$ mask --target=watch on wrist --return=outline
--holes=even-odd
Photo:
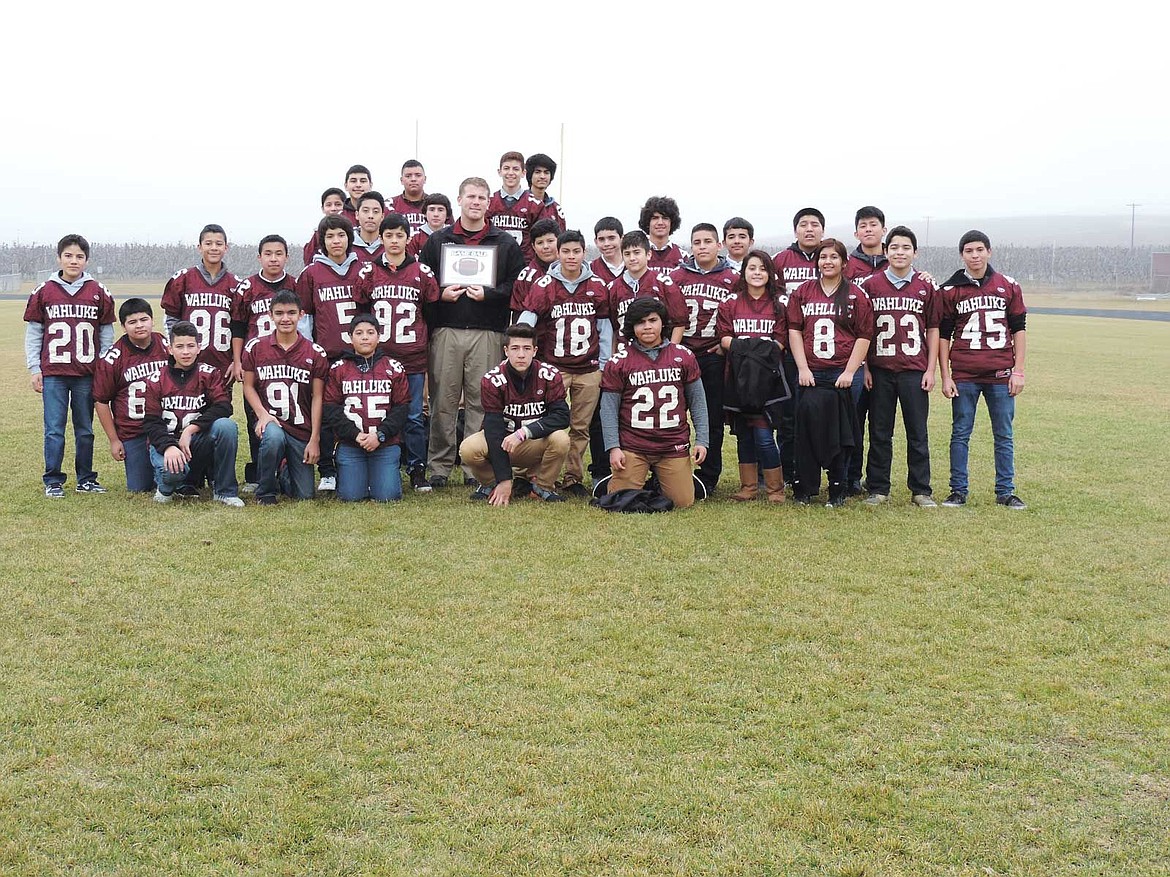
[[[386,443],[387,438],[385,433],[380,429],[375,433],[378,440],[380,444]]]

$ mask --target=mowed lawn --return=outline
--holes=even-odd
[[[876,510],[854,503],[839,511],[711,502],[672,516],[608,516],[577,503],[494,510],[469,504],[463,487],[385,507],[345,507],[332,501],[232,510],[208,503],[162,507],[126,493],[99,429],[96,459],[109,496],[76,496],[42,498],[41,409],[23,370],[21,304],[0,303],[0,521],[0,875],[680,874],[757,875],[1149,875],[1170,873],[1170,325],[1034,315],[1029,327],[1028,388],[1017,411],[1018,491],[1031,508],[1018,514],[993,505],[990,428],[981,407],[973,440],[971,505],[961,510],[911,508],[904,486],[904,441],[896,441],[895,502]],[[935,493],[946,496],[949,407],[936,393],[932,415]]]

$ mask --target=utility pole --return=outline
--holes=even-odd
[[[1131,232],[1130,251],[1133,251],[1135,242],[1135,232],[1136,212],[1136,208],[1143,205],[1136,203],[1131,203],[1126,205],[1131,208]]]
[[[931,216],[928,215],[925,217],[926,221],[926,232],[925,237],[924,246],[929,246],[930,230],[930,226]]]

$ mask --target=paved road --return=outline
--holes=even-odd
[[[1026,308],[1030,314],[1040,314],[1076,316],[1170,322],[1170,311],[1099,309],[1051,307],[1030,307]]]

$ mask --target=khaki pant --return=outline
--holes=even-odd
[[[483,416],[480,394],[482,377],[503,359],[503,334],[487,330],[439,328],[431,335],[429,347],[430,430],[428,461],[432,476],[449,476],[456,457],[457,417],[461,397],[465,408],[465,436],[481,430]]]
[[[689,456],[668,457],[659,455],[642,455],[625,449],[625,469],[620,471],[615,469],[607,486],[607,494],[624,489],[643,489],[650,469],[658,476],[662,493],[672,500],[676,509],[689,508],[694,502],[693,466]]]
[[[552,490],[569,449],[569,433],[564,430],[558,430],[543,438],[526,440],[509,456],[515,473],[528,478],[532,483],[545,490]],[[466,437],[458,449],[463,463],[480,484],[488,485],[494,483],[496,479],[490,460],[486,436],[483,430]]]
[[[583,374],[572,374],[562,371],[562,375],[570,405],[569,449],[565,465],[565,476],[563,482],[565,486],[583,482],[584,467],[583,458],[585,450],[589,443],[589,428],[600,397],[601,372],[597,370]]]

